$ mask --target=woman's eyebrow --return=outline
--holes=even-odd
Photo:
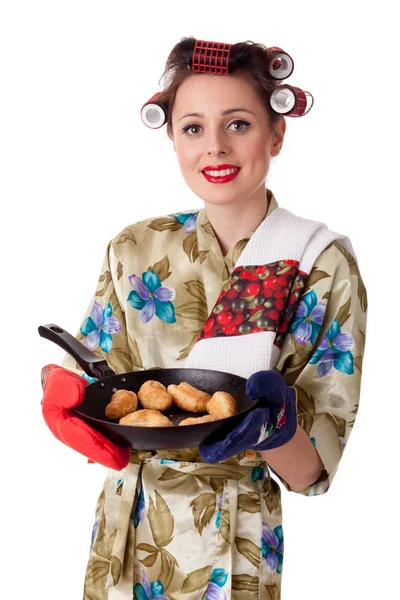
[[[234,112],[246,112],[252,114],[256,116],[256,113],[247,109],[242,107],[237,107],[239,108],[233,108],[222,111],[221,114],[223,116],[230,114]],[[204,114],[202,113],[188,113],[180,118],[179,120],[178,118],[178,122],[183,119],[187,117],[193,117],[204,118]]]

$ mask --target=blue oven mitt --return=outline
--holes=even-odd
[[[295,389],[287,385],[284,379],[278,372],[271,370],[257,372],[251,375],[246,384],[246,395],[251,401],[260,398],[258,407],[248,413],[240,424],[229,432],[225,437],[201,444],[199,448],[201,459],[209,463],[217,463],[250,449],[258,451],[276,448],[288,442],[295,434],[297,427],[297,399]]]

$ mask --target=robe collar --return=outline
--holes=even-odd
[[[208,313],[210,313],[222,289],[227,289],[230,276],[235,265],[241,253],[256,230],[249,230],[230,250],[224,257],[217,238],[205,211],[204,207],[198,213],[196,226],[197,232],[197,240],[200,259],[201,275],[203,280],[207,302]],[[269,202],[267,212],[262,222],[279,206],[272,192],[266,188],[266,195]]]

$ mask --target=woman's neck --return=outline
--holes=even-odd
[[[263,187],[250,199],[243,204],[239,203],[234,205],[218,205],[205,203],[205,212],[218,240],[223,255],[226,256],[235,245],[239,241],[244,238],[249,231],[254,231],[264,219],[267,213],[269,204],[265,187]]]

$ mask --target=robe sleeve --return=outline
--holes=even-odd
[[[307,279],[304,290],[290,325],[277,366],[288,384],[296,388],[298,401],[298,423],[309,436],[324,465],[324,469],[316,482],[297,493],[308,496],[320,495],[329,490],[355,422],[359,401],[367,317],[367,295],[356,260],[344,246],[336,240],[321,253]],[[287,490],[292,491],[289,486],[279,475],[278,477]]]
[[[133,355],[135,344],[128,336],[125,317],[125,304],[122,285],[120,282],[122,273],[122,265],[116,257],[114,251],[113,242],[110,242],[107,247],[96,289],[83,316],[76,338],[95,354],[105,359],[110,367],[118,374],[135,370],[135,361]],[[82,369],[71,356],[67,354],[62,363],[63,367],[77,373],[90,381],[97,380],[85,374]],[[140,362],[136,366],[141,367]]]

